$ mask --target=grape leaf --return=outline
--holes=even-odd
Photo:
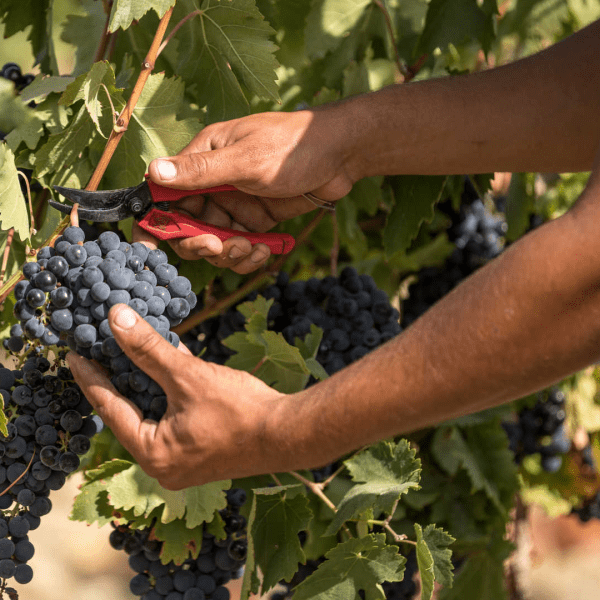
[[[106,16],[103,3],[96,0],[81,0],[81,7],[87,13],[83,15],[68,14],[61,33],[61,39],[66,42],[76,47],[75,64],[71,73],[76,76],[88,71],[91,67],[98,49],[98,41],[101,37],[106,21]]]
[[[512,550],[512,544],[506,541],[499,540],[492,544],[484,551],[472,553],[461,567],[460,571],[456,577],[452,588],[444,588],[440,591],[439,600],[463,600],[467,598],[502,600],[509,600],[505,584],[504,561]]]
[[[311,10],[306,19],[305,38],[307,45],[307,53],[312,59],[324,57],[327,52],[339,46],[342,41],[357,24],[365,12],[372,4],[372,0],[318,0],[312,3]]]
[[[6,140],[10,148],[15,152],[22,141],[26,143],[29,148],[34,149],[38,142],[44,131],[42,118],[27,106],[20,98],[15,96],[14,91],[14,84],[7,80],[0,78],[0,131],[7,133]]]
[[[249,104],[242,88],[242,84],[252,94],[265,99],[278,100],[276,77],[277,62],[274,56],[276,46],[270,39],[275,33],[256,7],[254,0],[204,0],[200,7],[201,13],[183,26],[177,37],[180,43],[179,62],[175,71],[189,83],[201,107],[207,106],[207,122],[223,121],[249,114]],[[177,2],[175,19],[181,19],[195,8],[193,2]]]
[[[99,119],[102,115],[102,105],[100,99],[100,95],[104,95],[104,101],[108,103],[108,99],[106,93],[106,89],[112,95],[117,93],[117,89],[115,85],[115,75],[111,65],[108,61],[101,61],[94,64],[89,72],[83,74],[76,78],[65,90],[60,99],[59,104],[69,106],[80,100],[84,100],[85,107],[97,130],[104,137],[108,137],[101,131]]]
[[[28,30],[27,39],[31,42],[33,54],[36,58],[36,64],[41,63],[48,53],[47,14],[50,4],[50,0],[3,0],[0,4],[0,19],[4,24],[4,37],[8,38],[20,31]]]
[[[142,180],[147,166],[152,159],[163,156],[171,156],[178,153],[202,129],[197,119],[193,118],[178,119],[177,116],[183,107],[184,84],[180,79],[168,78],[162,73],[149,76],[134,111],[126,133],[121,140],[105,177],[107,184],[112,188],[126,187],[139,184]],[[125,101],[114,98],[116,110],[122,110]]]
[[[478,40],[485,52],[489,51],[492,42],[495,37],[494,30],[494,17],[497,11],[496,1],[488,2],[483,6],[476,0],[431,0],[428,6],[425,24],[419,43],[418,53],[431,53],[437,48],[445,50],[448,44],[458,45],[473,40]]]
[[[29,217],[26,202],[20,187],[19,176],[15,164],[14,153],[3,144],[0,144],[0,229],[5,230],[12,228],[22,241],[29,239]]]
[[[225,508],[227,504],[226,496],[223,491],[230,488],[231,484],[230,480],[226,480],[205,484],[201,486],[196,486],[185,489],[185,499],[187,508],[185,516],[186,526],[193,529],[204,522],[211,522],[218,513],[217,511]]]
[[[85,479],[78,494],[75,498],[71,514],[69,518],[75,521],[81,521],[91,524],[97,521],[101,526],[111,521],[111,514],[105,511],[107,493],[106,488],[111,477],[118,473],[131,467],[132,462],[118,459],[105,462],[97,468],[87,470],[84,475]]]
[[[175,0],[114,0],[109,21],[109,31],[114,32],[120,28],[125,29],[129,28],[132,22],[141,18],[152,8],[161,18],[175,3]]]
[[[446,587],[452,587],[453,575],[453,568],[451,560],[452,551],[446,548],[456,540],[441,529],[432,524],[428,525],[424,531],[418,523],[414,524],[417,541],[417,558],[422,585],[421,600],[430,600],[433,593],[434,580]]]
[[[189,512],[190,518],[190,524],[195,527],[200,523],[202,518],[212,519],[215,511],[225,507],[226,501],[222,490],[230,487],[230,481],[218,482],[177,491],[166,490],[157,481],[146,474],[139,465],[133,464],[127,469],[113,476],[105,487],[109,493],[111,504],[117,509],[133,510],[135,516],[148,515],[157,508],[163,506],[160,522],[166,524],[178,519],[183,519]],[[201,502],[201,507],[197,506]]]
[[[202,544],[203,526],[198,526],[192,529],[187,527],[185,522],[178,519],[167,524],[157,521],[156,525],[153,530],[155,538],[164,542],[160,554],[161,563],[165,564],[172,561],[179,565],[189,558],[190,552],[193,558],[197,558]]]
[[[411,242],[416,236],[422,223],[432,219],[434,214],[434,205],[440,200],[447,177],[443,176],[402,176],[390,178],[395,198],[395,202],[387,219],[384,231],[384,247],[388,258],[398,251],[404,251],[409,247]]]
[[[359,517],[366,510],[373,508],[375,514],[385,513],[389,514],[398,498],[410,489],[419,487],[421,465],[420,460],[415,458],[415,451],[410,448],[406,440],[401,440],[397,443],[382,441],[366,449],[344,463],[350,471],[353,481],[362,482],[350,488],[338,505],[336,514],[327,530],[328,535],[336,533],[346,520]]]
[[[51,93],[61,93],[66,89],[68,85],[75,81],[75,77],[67,76],[51,76],[37,75],[33,82],[24,89],[20,95],[21,99],[25,102],[29,102],[33,100],[37,101]]]
[[[516,488],[516,469],[512,454],[508,449],[506,435],[498,423],[487,423],[469,428],[463,434],[457,427],[443,427],[436,430],[431,448],[432,455],[440,466],[450,475],[455,475],[459,469],[464,468],[472,483],[472,491],[483,490],[502,515],[506,514],[508,498]]]
[[[299,532],[306,529],[313,515],[308,506],[308,500],[304,494],[289,495],[290,490],[301,489],[301,485],[294,485],[255,489],[253,501],[253,518],[249,524],[249,535],[252,539],[252,548],[255,564],[263,572],[262,593],[265,593],[283,579],[289,581],[297,570],[298,564],[306,561],[298,536]]]
[[[403,580],[406,559],[398,553],[398,546],[385,544],[385,534],[371,534],[364,537],[351,539],[330,550],[326,555],[326,561],[312,574],[295,589],[294,600],[360,600],[359,590],[364,590],[364,599],[369,600],[385,600],[385,595],[380,584],[386,581],[394,582]]]

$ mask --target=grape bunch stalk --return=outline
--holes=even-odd
[[[108,370],[113,386],[140,409],[144,417],[158,421],[166,412],[167,401],[163,390],[151,377],[136,367],[124,353],[115,340],[108,321],[109,308],[118,303],[127,304],[176,348],[179,344],[179,337],[169,329],[180,323],[195,305],[197,299],[187,278],[178,275],[177,268],[169,264],[166,253],[160,249],[150,250],[141,243],[130,244],[121,240],[112,230],[101,233],[97,240],[85,241],[85,234],[80,227],[68,227],[56,241],[54,247],[44,247],[37,253],[37,262],[27,262],[23,268],[24,279],[15,286],[15,303],[14,312],[26,338],[39,341],[46,346],[58,344],[64,339],[70,348],[86,358],[96,360]],[[8,347],[19,342],[8,339]]]
[[[172,561],[164,565],[160,558],[164,543],[154,539],[152,527],[133,529],[130,524],[121,525],[113,523],[114,530],[110,533],[109,542],[113,548],[125,551],[129,556],[129,565],[135,573],[130,582],[130,591],[136,596],[141,596],[141,600],[229,600],[230,594],[225,584],[233,579],[239,578],[242,574],[247,552],[247,543],[246,520],[239,512],[246,500],[246,492],[241,488],[232,488],[226,492],[227,507],[219,512],[224,522],[226,537],[219,539],[205,529],[203,535],[201,547],[197,558],[190,557],[178,566]]]

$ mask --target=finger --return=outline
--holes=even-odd
[[[142,243],[151,249],[158,249],[158,239],[153,236],[148,232],[140,227],[137,223],[133,223],[132,232],[132,242],[138,242]]]
[[[203,235],[187,238],[168,240],[169,244],[178,255],[185,260],[197,260],[201,258],[212,257],[220,255],[223,251],[223,244],[219,238],[211,234],[203,234]]]
[[[85,396],[106,425],[110,428],[126,449],[134,456],[139,455],[143,444],[141,439],[140,432],[155,425],[148,422],[143,422],[141,413],[137,407],[118,392],[111,383],[109,379],[96,364],[71,351],[67,356],[67,361],[75,379]]]
[[[186,373],[185,356],[163,338],[155,329],[134,311],[124,304],[117,304],[111,308],[108,315],[110,327],[117,342],[127,356],[143,371],[158,382],[167,393],[175,385],[174,374]]]
[[[269,247],[263,243],[254,245],[251,253],[230,269],[239,274],[247,274],[252,272],[265,265],[271,255]]]
[[[236,184],[241,181],[240,177],[241,171],[240,166],[244,161],[243,150],[239,145],[235,145],[207,152],[192,153],[153,160],[150,164],[148,170],[151,180],[160,185],[170,187],[187,190],[211,187],[224,184]]]

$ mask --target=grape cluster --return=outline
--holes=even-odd
[[[330,375],[365,355],[376,347],[400,333],[399,312],[391,306],[387,294],[377,287],[371,276],[358,274],[354,267],[345,267],[338,277],[328,276],[322,279],[311,278],[306,281],[290,281],[287,273],[280,271],[275,284],[269,286],[261,293],[265,298],[274,300],[268,315],[268,326],[270,330],[281,332],[287,341],[293,345],[295,338],[304,339],[313,324],[323,329],[323,336],[316,358]],[[203,359],[221,364],[233,353],[221,342],[233,333],[244,329],[245,318],[234,306],[224,314],[207,320],[183,336],[182,340],[196,356],[204,350]],[[241,301],[255,300],[258,294],[253,293]]]
[[[2,69],[0,71],[0,77],[4,78],[13,82],[17,90],[21,91],[26,87],[31,84],[35,77],[33,74],[22,74],[20,66],[15,63],[10,62],[3,65]]]
[[[78,227],[68,227],[56,241],[54,247],[44,247],[38,253],[36,262],[27,262],[23,268],[24,279],[14,289],[16,301],[14,313],[26,338],[39,340],[46,346],[58,344],[64,336],[69,347],[88,359],[94,359],[107,369],[117,390],[133,402],[142,411],[144,418],[159,420],[164,414],[167,404],[166,397],[161,387],[145,373],[136,367],[123,352],[114,338],[107,319],[109,308],[118,303],[126,303],[176,348],[179,344],[179,337],[169,328],[180,323],[196,304],[196,297],[187,278],[178,275],[177,268],[169,264],[166,253],[160,249],[150,250],[143,244],[123,242],[117,234],[106,230],[94,241],[85,241],[84,231]],[[14,335],[6,343],[10,349],[17,346]]]
[[[124,550],[129,556],[129,565],[136,574],[130,581],[130,591],[137,596],[141,596],[143,600],[229,600],[230,596],[229,590],[225,587],[226,583],[241,576],[247,553],[246,519],[238,512],[246,500],[246,492],[240,488],[233,488],[227,491],[227,507],[219,512],[225,523],[226,539],[217,539],[205,529],[198,559],[189,558],[180,565],[173,563],[163,564],[160,559],[163,543],[153,538],[151,528],[135,530],[126,525],[116,525],[109,538],[111,546],[118,550]]]
[[[7,420],[7,435],[0,434],[0,579],[13,579],[21,585],[31,581],[33,572],[28,562],[34,554],[34,548],[28,537],[28,532],[39,527],[41,518],[50,512],[52,504],[49,498],[50,491],[60,489],[65,483],[66,475],[77,469],[80,463],[79,457],[90,449],[90,438],[103,427],[99,417],[91,416],[92,408],[74,381],[69,368],[53,366],[47,358],[32,352],[19,369],[0,368],[0,391]]]
[[[418,272],[418,281],[409,287],[409,296],[402,304],[402,325],[406,327],[412,323],[433,305],[473,272],[500,254],[503,248],[503,236],[507,229],[506,221],[500,216],[492,214],[479,198],[468,205],[461,205],[458,215],[447,206],[445,212],[453,222],[448,232],[449,240],[455,243],[455,248],[442,267],[427,267]]]
[[[515,453],[515,461],[519,464],[525,456],[540,453],[542,467],[545,471],[553,473],[559,470],[562,464],[562,455],[569,451],[571,443],[564,426],[566,416],[565,409],[565,394],[557,388],[551,388],[538,394],[536,404],[532,407],[523,408],[518,414],[518,420],[514,422],[504,422],[503,426],[508,436],[510,448]]]

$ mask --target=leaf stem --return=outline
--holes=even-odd
[[[270,475],[275,482],[278,486],[282,487],[282,485],[283,485],[279,479],[274,473],[270,473]]]
[[[282,255],[263,271],[256,275],[237,290],[231,294],[185,319],[181,324],[173,328],[173,331],[180,335],[187,332],[206,320],[218,314],[236,303],[252,291],[259,288],[274,275],[273,274],[279,271],[289,256],[289,255]],[[298,236],[296,240],[295,248],[299,247],[306,240],[328,211],[321,209],[317,215]]]
[[[177,32],[186,22],[194,17],[203,13],[204,10],[198,9],[193,11],[176,24],[172,30],[162,43],[157,53],[157,57],[161,54],[164,49]]]
[[[390,38],[390,41],[394,50],[395,56],[395,60],[398,70],[403,76],[405,82],[410,75],[410,71],[398,53],[397,44],[394,33],[391,18],[388,10],[383,0],[373,0],[373,3],[379,8],[383,15]]]
[[[29,237],[32,238],[35,233],[35,218],[32,204],[30,184],[25,174],[21,171],[17,171],[18,174],[25,182],[27,193],[30,217],[30,233]]]
[[[99,44],[94,57],[94,63],[98,62],[104,58],[108,44],[108,42],[112,34],[108,30],[110,18],[110,10],[107,10],[108,8],[106,4],[104,4],[104,8],[106,13],[106,19],[105,23]]]
[[[142,65],[142,69],[136,82],[130,97],[117,120],[116,126],[111,133],[108,140],[103,153],[93,174],[85,189],[89,191],[94,191],[96,190],[121,139],[126,130],[138,100],[141,95],[143,88],[153,69],[159,47],[162,42],[167,27],[173,11],[172,6],[161,19],[150,48]]]
[[[337,508],[333,502],[325,495],[319,484],[311,481],[294,471],[288,473],[302,483],[307,487],[316,495],[335,513],[337,512]]]
[[[0,275],[0,287],[5,279],[4,278],[6,270],[11,247],[14,236],[14,228],[11,228],[8,230],[6,246],[4,252],[1,268]]]

